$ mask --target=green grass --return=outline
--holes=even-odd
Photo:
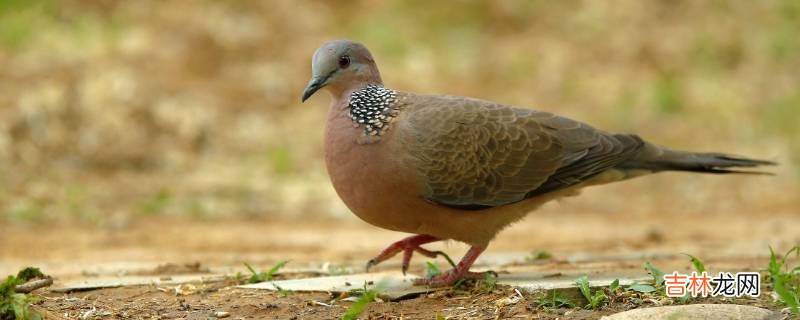
[[[256,271],[253,267],[246,263],[244,264],[251,273],[251,275],[247,282],[252,284],[254,283],[258,283],[272,280],[279,270],[285,266],[289,261],[286,260],[279,262],[275,265],[269,270],[265,272],[260,272]]]
[[[619,279],[616,279],[610,284],[609,288],[610,292],[614,293],[615,292],[620,288]]]
[[[360,297],[346,310],[341,319],[346,320],[356,320],[360,314],[364,312],[369,304],[373,302],[378,301],[379,289],[381,286],[380,284],[372,289],[367,289],[367,283],[364,283],[364,287],[362,289],[358,289],[350,291],[351,294],[356,294]]]
[[[279,297],[286,297],[294,293],[292,292],[294,291],[284,289],[276,284],[274,283],[271,284],[275,287],[275,288],[277,291]]]
[[[604,305],[608,300],[608,298],[602,290],[597,290],[592,292],[587,276],[583,275],[576,280],[576,283],[585,299],[589,302],[584,308],[587,309],[596,309]],[[618,280],[617,283],[618,286]]]
[[[630,299],[640,294],[647,298],[661,299],[667,294],[664,290],[664,272],[648,261],[641,266],[653,277],[647,281],[635,283],[622,290],[618,279],[613,281],[608,288],[599,288],[592,290],[587,275],[580,276],[575,282],[587,303],[583,308],[589,310],[595,310],[604,306],[622,301],[636,301]],[[790,266],[788,260],[793,256],[800,258],[800,246],[795,246],[783,255],[777,255],[770,247],[770,260],[767,270],[772,288],[780,304],[787,307],[796,316],[800,316],[800,265]],[[538,297],[534,301],[537,306],[546,310],[577,307],[576,303],[565,297],[555,290]],[[701,274],[708,271],[705,263],[699,258],[690,254],[685,254],[689,259],[695,272]],[[695,299],[688,292],[684,296],[673,300],[679,304],[692,303]]]
[[[664,286],[663,285],[665,281],[664,277],[665,273],[656,267],[651,263],[648,261],[643,264],[643,268],[652,276],[654,285],[658,287]]]
[[[553,258],[553,256],[550,252],[543,250],[538,250],[537,251],[533,251],[530,255],[526,256],[525,261],[527,262],[531,262],[544,260],[548,260]]]
[[[469,289],[464,285],[467,283],[467,280],[462,278],[458,280],[454,283],[450,289],[450,292],[454,295],[464,295],[469,293]]]
[[[649,293],[654,292],[663,287],[664,281],[665,281],[663,277],[666,274],[651,263],[648,261],[641,266],[651,275],[652,279],[652,283],[636,283],[631,285],[627,287],[627,290],[630,290],[642,293]]]
[[[484,278],[481,282],[480,280],[480,285],[485,292],[490,292],[496,289],[497,287],[498,275],[493,272],[487,272]]]
[[[692,255],[688,254],[683,254],[689,257],[692,264],[698,274],[700,274],[706,271],[706,268],[703,262],[698,258]]]
[[[796,257],[800,255],[800,246],[795,246],[779,259],[773,250],[770,246],[770,260],[767,269],[773,289],[782,304],[788,307],[795,316],[800,316],[800,266],[797,266],[790,270],[786,260],[794,253]]]
[[[630,290],[642,293],[649,293],[654,292],[657,290],[653,285],[636,283],[631,285],[626,288]]]
[[[691,262],[697,274],[701,274],[706,271],[706,268],[704,263],[698,258],[690,254],[683,254],[690,258],[690,262]],[[682,303],[690,302],[693,298],[689,292],[687,291],[685,295],[681,297],[677,299]]]
[[[437,263],[428,261],[425,266],[426,276],[427,278],[431,278],[442,274],[442,273]]]
[[[31,303],[36,301],[36,298],[26,294],[18,293],[14,292],[15,287],[28,281],[35,278],[42,278],[47,277],[37,268],[29,267],[21,270],[16,276],[8,276],[0,285],[0,320],[6,320],[17,319],[21,320],[32,319],[42,319],[39,315],[31,311],[29,307]]]
[[[652,276],[652,283],[636,283],[627,287],[627,289],[641,293],[654,293],[658,295],[665,295],[664,285],[665,281],[664,277],[665,273],[650,262],[649,261],[644,263],[642,267]],[[689,259],[698,275],[707,270],[702,260],[690,254],[683,254],[690,258]],[[687,291],[687,294],[679,299],[680,302],[684,303],[691,300],[691,296]]]
[[[562,295],[556,290],[552,290],[550,294],[546,294],[543,296],[536,299],[535,300],[536,305],[546,310],[558,309],[563,308],[573,308],[577,305],[566,297]]]
[[[373,290],[367,290],[364,294],[360,296],[358,300],[356,301],[350,306],[342,317],[343,320],[353,320],[358,319],[358,317],[366,308],[370,303],[374,302],[377,295],[377,291]]]

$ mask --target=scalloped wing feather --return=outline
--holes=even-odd
[[[643,142],[636,136],[608,134],[582,123],[544,112],[512,107],[470,98],[442,96],[407,96],[410,129],[413,134],[413,157],[417,159],[417,171],[423,182],[422,196],[435,203],[463,209],[480,209],[514,203],[536,195],[574,185],[602,172],[632,157],[642,148]]]

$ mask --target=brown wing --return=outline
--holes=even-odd
[[[643,142],[636,136],[608,134],[581,123],[548,113],[506,106],[480,100],[457,97],[415,96],[409,99],[409,121],[413,134],[412,149],[418,164],[417,169],[424,186],[422,196],[430,201],[444,205],[466,209],[479,209],[513,203],[535,195],[556,190],[579,183],[630,158],[641,149]]]

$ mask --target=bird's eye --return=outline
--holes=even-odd
[[[347,68],[350,64],[350,57],[346,55],[339,57],[338,63],[341,69],[342,68]]]

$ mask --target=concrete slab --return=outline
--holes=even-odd
[[[420,276],[409,274],[404,276],[399,272],[389,272],[367,273],[275,281],[240,286],[241,288],[254,289],[302,291],[343,292],[361,288],[367,283],[367,289],[376,288],[381,294],[390,300],[394,300],[408,296],[430,292],[436,290],[427,287],[414,285],[412,281]],[[576,271],[560,273],[552,273],[518,270],[511,273],[499,274],[497,284],[508,285],[530,292],[534,291],[560,289],[570,289],[577,288],[575,280],[579,277],[588,273]],[[646,280],[649,276],[642,273],[604,272],[588,272],[591,287],[608,286],[616,279],[620,279],[620,285],[629,285],[639,280]]]
[[[134,276],[112,277],[106,277],[86,278],[78,280],[61,283],[57,283],[48,290],[55,292],[65,292],[91,290],[97,289],[139,285],[154,285],[163,286],[185,284],[183,283],[211,282],[224,281],[227,275],[219,274],[214,275],[208,274],[186,274],[182,275],[167,276],[163,275],[155,276]]]
[[[434,291],[426,286],[417,286],[413,284],[413,280],[420,277],[412,274],[407,274],[404,276],[399,272],[381,272],[379,273],[366,273],[336,276],[332,276],[274,281],[239,286],[240,288],[255,289],[300,291],[335,292],[347,292],[356,289],[375,289],[379,291],[381,296],[391,300],[395,300],[407,296],[414,295]]]
[[[583,275],[587,275],[591,287],[597,287],[608,286],[615,280],[619,280],[619,284],[623,286],[627,286],[632,284],[637,281],[642,281],[650,279],[649,275],[637,272],[592,272],[570,271],[568,272],[547,273],[539,272],[515,272],[507,274],[501,274],[498,280],[498,284],[508,285],[531,292],[535,291],[574,288],[578,288],[574,281]]]

